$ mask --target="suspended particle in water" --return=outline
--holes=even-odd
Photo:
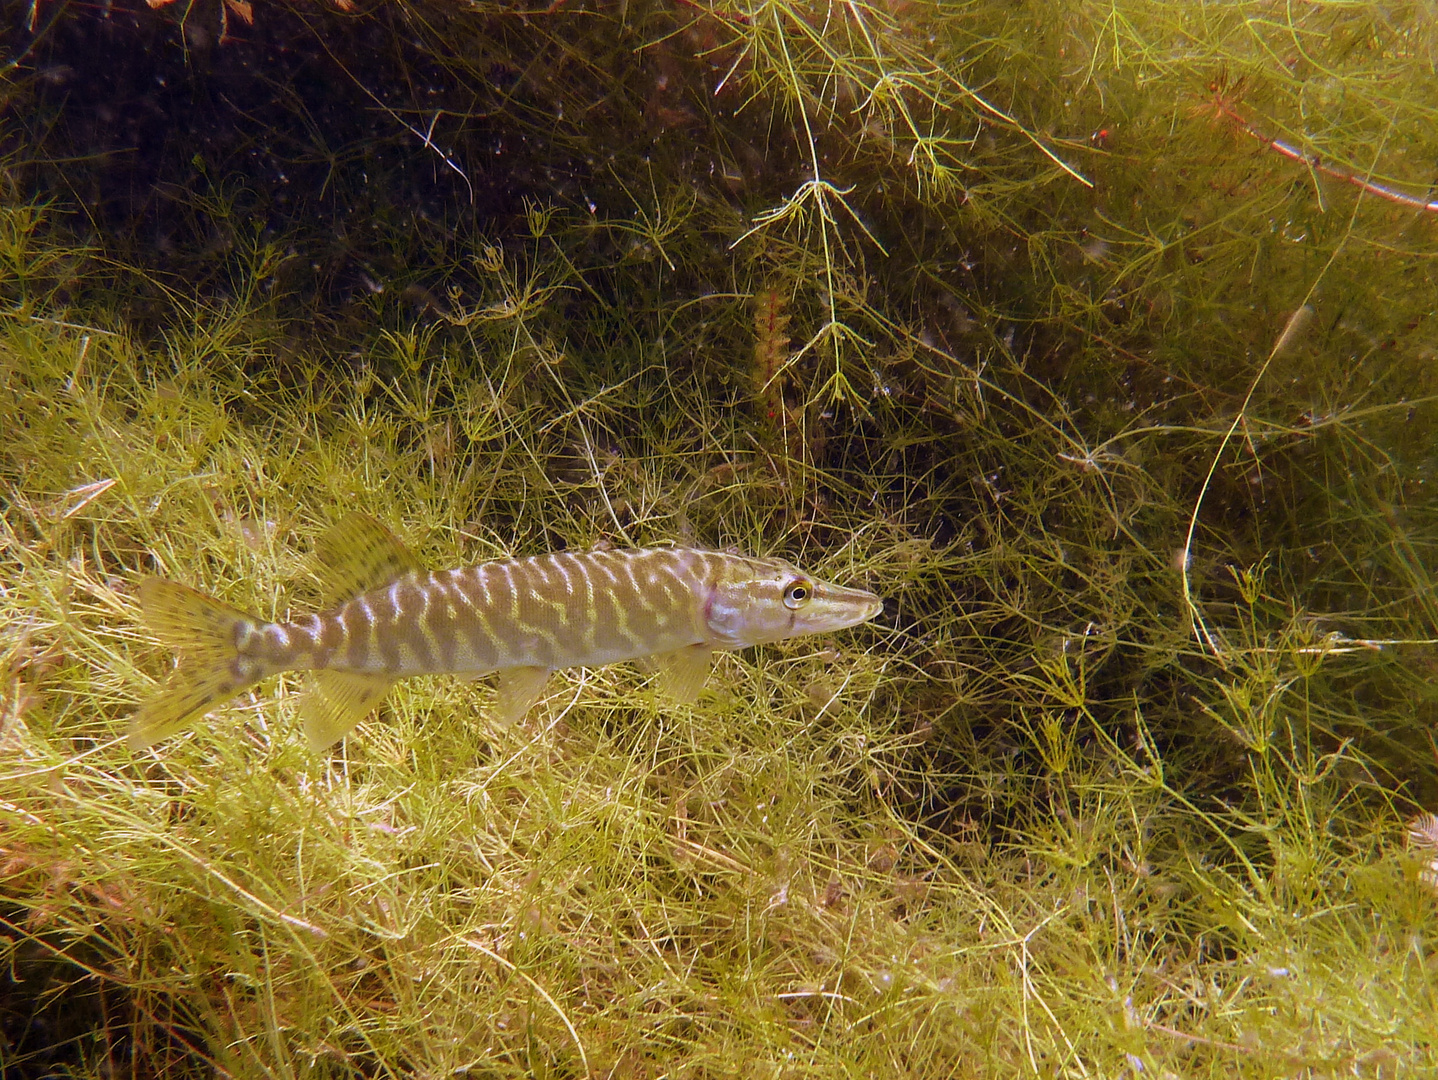
[[[1273,347],[1271,355],[1275,357],[1282,355],[1290,350],[1295,346],[1311,323],[1314,313],[1313,307],[1305,303],[1291,314]]]

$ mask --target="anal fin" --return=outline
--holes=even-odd
[[[321,752],[342,738],[382,702],[395,681],[388,676],[328,670],[319,670],[311,673],[309,688],[303,698],[300,709],[304,730],[312,751]]]
[[[533,666],[503,669],[499,674],[494,712],[494,719],[503,726],[508,727],[525,716],[541,695],[551,673],[548,668]]]
[[[697,644],[671,652],[657,655],[653,659],[659,670],[659,688],[664,695],[681,704],[694,704],[711,671],[713,649],[705,644]]]

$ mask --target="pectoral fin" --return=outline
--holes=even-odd
[[[668,697],[680,704],[691,704],[695,702],[711,670],[713,650],[707,645],[699,644],[653,657],[659,669],[659,689]]]
[[[385,676],[360,674],[340,671],[319,670],[311,674],[309,687],[301,703],[301,714],[304,730],[311,748],[318,753],[339,740],[381,703],[393,684],[393,680]]]
[[[542,694],[550,673],[550,669],[530,666],[505,669],[500,672],[497,687],[497,695],[494,710],[494,719],[506,728],[524,717]]]

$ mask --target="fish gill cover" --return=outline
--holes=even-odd
[[[807,1076],[1399,1074],[1432,1068],[1435,804],[1433,539],[1435,28],[1424,4],[666,3],[86,3],[34,0],[5,26],[0,258],[0,940],[0,1064],[7,1076]],[[317,757],[301,741],[287,678],[220,712],[206,729],[136,755],[123,745],[128,714],[168,673],[168,656],[139,628],[136,582],[159,572],[271,619],[314,609],[320,592],[303,555],[329,522],[356,508],[396,526],[432,566],[567,548],[677,541],[776,554],[893,600],[874,627],[733,656],[692,710],[665,709],[642,670],[576,671],[556,680],[528,723],[504,730],[484,723],[485,685],[408,682],[341,752]]]

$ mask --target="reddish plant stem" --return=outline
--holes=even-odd
[[[1320,174],[1351,184],[1370,194],[1401,205],[1438,214],[1438,200],[1429,200],[1407,194],[1365,178],[1346,168],[1325,163],[1320,157],[1306,152],[1282,140],[1270,136],[1251,125],[1245,118],[1230,106],[1219,101],[1215,106],[1219,112],[1233,122],[1241,131],[1263,143],[1270,149],[1292,160],[1303,163]]]

